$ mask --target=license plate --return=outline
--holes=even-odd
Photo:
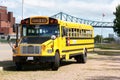
[[[32,57],[27,57],[27,60],[34,60],[34,58]]]

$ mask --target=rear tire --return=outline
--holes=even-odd
[[[85,49],[83,54],[82,54],[75,56],[75,58],[78,64],[79,63],[86,63],[87,59],[87,50]]]
[[[58,52],[56,52],[55,56],[55,60],[52,64],[52,70],[54,70],[54,71],[58,70],[58,69],[60,65],[60,56]]]

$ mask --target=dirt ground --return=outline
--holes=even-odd
[[[12,61],[12,53],[11,48],[7,45],[9,44],[0,44],[0,67],[1,67],[4,69],[0,71],[0,80],[120,80],[120,55],[116,55],[112,56],[108,55],[99,55],[96,53],[89,53],[88,56],[88,60],[86,64],[82,64],[76,63],[77,62],[73,59],[68,61],[62,61],[61,65],[58,71],[53,71],[48,67],[45,66],[47,65],[40,65],[34,66],[36,65],[30,66],[28,68],[28,66],[23,69],[23,71],[16,71],[15,68],[14,63]]]

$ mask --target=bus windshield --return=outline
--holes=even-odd
[[[23,36],[38,36],[47,37],[51,37],[53,35],[58,36],[59,34],[59,29],[58,25],[23,25],[22,28],[22,32]]]

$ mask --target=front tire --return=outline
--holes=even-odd
[[[16,70],[20,71],[21,69],[22,71],[22,64],[19,62],[14,63],[16,64]]]
[[[56,71],[56,69],[57,71],[60,65],[60,57],[59,52],[56,52],[55,56],[55,60],[52,64],[52,70]]]

